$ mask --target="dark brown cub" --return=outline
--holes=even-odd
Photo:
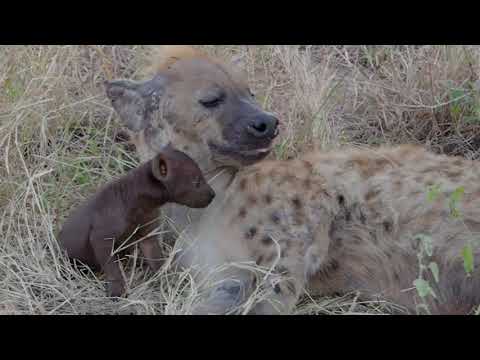
[[[197,164],[186,154],[168,145],[153,159],[132,170],[122,177],[109,183],[78,208],[74,210],[65,223],[59,235],[60,244],[70,258],[78,260],[94,269],[104,271],[107,279],[107,295],[115,297],[121,296],[125,290],[125,284],[117,261],[118,257],[115,251],[120,245],[124,248],[130,244],[141,239],[139,245],[150,267],[156,272],[160,266],[160,249],[155,236],[147,237],[157,226],[158,208],[166,203],[176,203],[193,208],[203,208],[208,206],[215,196],[213,189],[209,186]]]

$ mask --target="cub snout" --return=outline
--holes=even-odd
[[[192,207],[197,208],[203,208],[209,206],[210,204],[214,199],[216,195],[214,191],[208,184],[204,190],[200,191],[201,196],[200,194],[198,197],[194,197],[197,198]]]

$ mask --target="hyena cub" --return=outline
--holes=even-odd
[[[159,270],[161,253],[156,236],[147,237],[157,225],[158,208],[167,203],[177,203],[192,208],[203,208],[209,205],[215,196],[213,189],[209,186],[197,164],[186,154],[169,145],[151,160],[132,170],[124,176],[108,184],[100,190],[84,204],[70,215],[59,235],[59,242],[71,259],[76,259],[96,270],[104,270],[107,280],[107,292],[109,296],[116,297],[121,296],[125,290],[125,285],[117,260],[118,256],[114,249],[120,245],[125,248],[136,241],[140,241],[139,245],[150,267],[155,271]],[[138,231],[132,236],[138,226]]]

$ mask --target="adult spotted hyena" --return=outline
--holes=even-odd
[[[202,171],[207,177],[216,194],[215,200],[209,208],[216,207],[216,202],[222,199],[225,190],[239,169],[262,160],[270,153],[273,140],[278,134],[279,122],[275,116],[261,109],[250,90],[243,74],[235,67],[210,57],[196,49],[184,46],[162,46],[157,48],[149,72],[152,76],[144,81],[118,80],[106,82],[106,92],[121,120],[128,130],[142,162],[150,160],[165,145],[169,143],[186,153],[196,161]],[[193,210],[176,204],[165,206],[163,211],[174,231],[181,231],[191,222],[194,226],[203,210]]]
[[[223,200],[197,230],[180,241],[191,246],[183,255],[183,263],[199,270],[197,280],[201,283],[210,278],[217,285],[207,291],[194,313],[226,313],[240,306],[259,283],[265,299],[250,307],[253,314],[290,313],[305,290],[315,295],[331,295],[359,291],[363,299],[381,298],[403,306],[413,313],[421,301],[413,285],[419,274],[419,254],[424,246],[422,262],[426,268],[422,276],[429,283],[436,296],[425,300],[432,313],[467,314],[480,304],[480,270],[477,266],[469,277],[464,268],[462,253],[465,245],[472,245],[475,262],[480,258],[478,243],[480,228],[480,163],[459,158],[436,155],[414,145],[389,148],[385,147],[370,150],[348,149],[306,155],[291,161],[264,161],[238,173]],[[431,262],[438,266],[438,283],[435,278],[435,266],[428,267]]]

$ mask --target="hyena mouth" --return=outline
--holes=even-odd
[[[249,165],[257,162],[265,158],[270,154],[272,150],[272,146],[261,148],[240,150],[227,145],[219,145],[209,141],[209,146],[212,151],[213,152],[223,156],[231,158],[245,165]]]

